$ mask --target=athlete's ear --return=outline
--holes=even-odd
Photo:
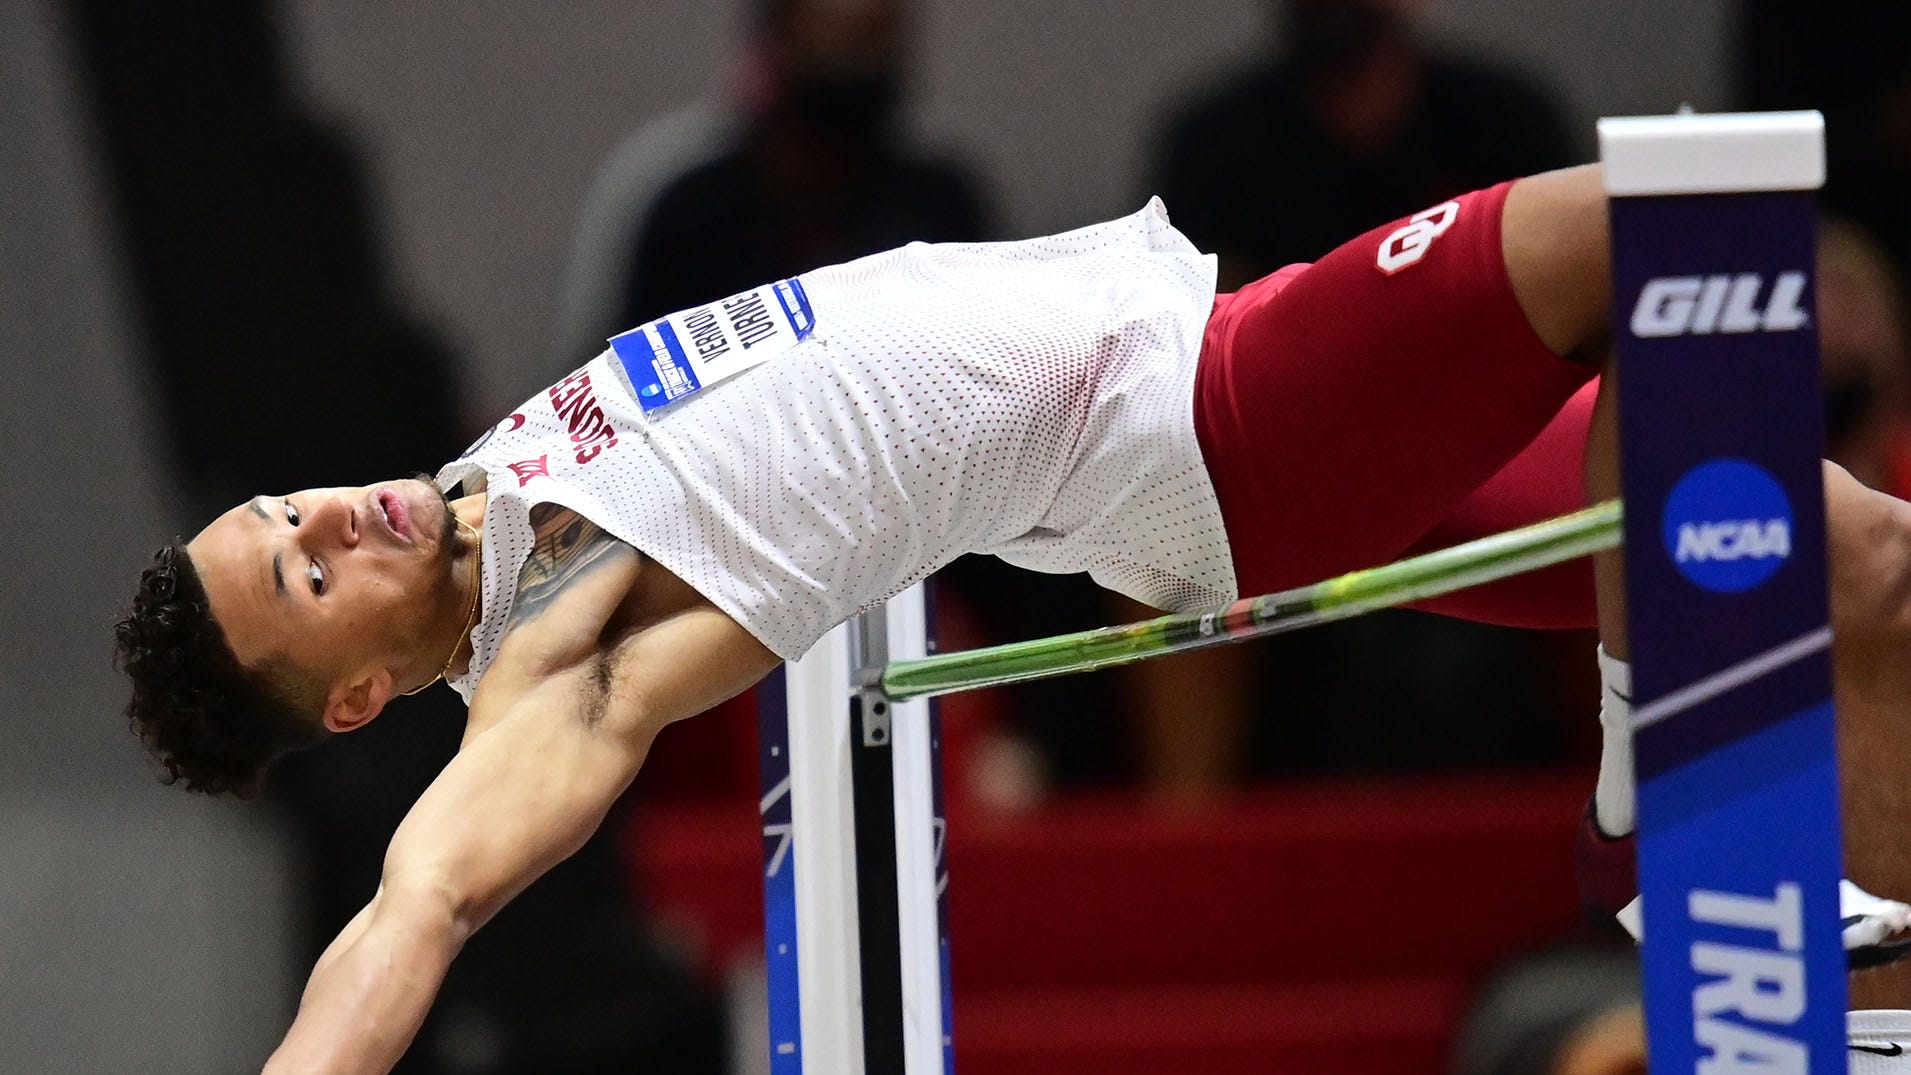
[[[323,709],[322,720],[327,729],[336,733],[356,730],[374,719],[394,694],[392,679],[385,669],[374,669],[353,682],[335,687],[328,693]]]

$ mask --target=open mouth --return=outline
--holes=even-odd
[[[409,542],[412,538],[412,531],[408,508],[403,499],[390,489],[378,491],[375,500],[381,518],[392,533],[402,540]]]

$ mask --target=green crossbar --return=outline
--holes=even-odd
[[[890,663],[880,678],[880,687],[891,699],[899,701],[1079,673],[1292,630],[1401,605],[1547,567],[1620,545],[1622,510],[1619,500],[1609,500],[1575,513],[1379,567],[1354,572],[1308,586],[1194,612],[1173,614],[1135,623]]]

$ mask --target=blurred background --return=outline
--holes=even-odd
[[[13,1073],[254,1071],[282,1033],[315,953],[372,892],[386,836],[456,745],[461,712],[449,690],[410,699],[366,732],[289,764],[262,804],[209,803],[160,786],[125,728],[109,633],[150,550],[248,495],[434,470],[494,419],[640,321],[761,281],[908,241],[1025,237],[1125,214],[1154,192],[1234,286],[1391,218],[1498,179],[1591,158],[1597,115],[1814,106],[1829,112],[1831,164],[1820,300],[1832,451],[1870,483],[1907,488],[1902,262],[1911,245],[1911,9],[1844,0],[1666,0],[1648,5],[1474,0],[568,0],[564,3],[236,0],[190,5],[0,0],[0,442],[11,551],[0,570],[0,1070]],[[1627,953],[1578,918],[1569,847],[1597,757],[1597,683],[1589,635],[1503,632],[1401,613],[1140,669],[950,700],[947,705],[957,1061],[964,1072],[1625,1071],[1626,1053]],[[764,1071],[753,712],[747,699],[671,730],[606,830],[472,942],[402,1071],[416,1073]],[[945,649],[1142,616],[1081,582],[965,560],[938,583]]]

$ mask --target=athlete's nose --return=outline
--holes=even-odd
[[[359,543],[361,518],[356,502],[349,490],[330,490],[317,500],[308,520],[310,541],[348,550]]]

